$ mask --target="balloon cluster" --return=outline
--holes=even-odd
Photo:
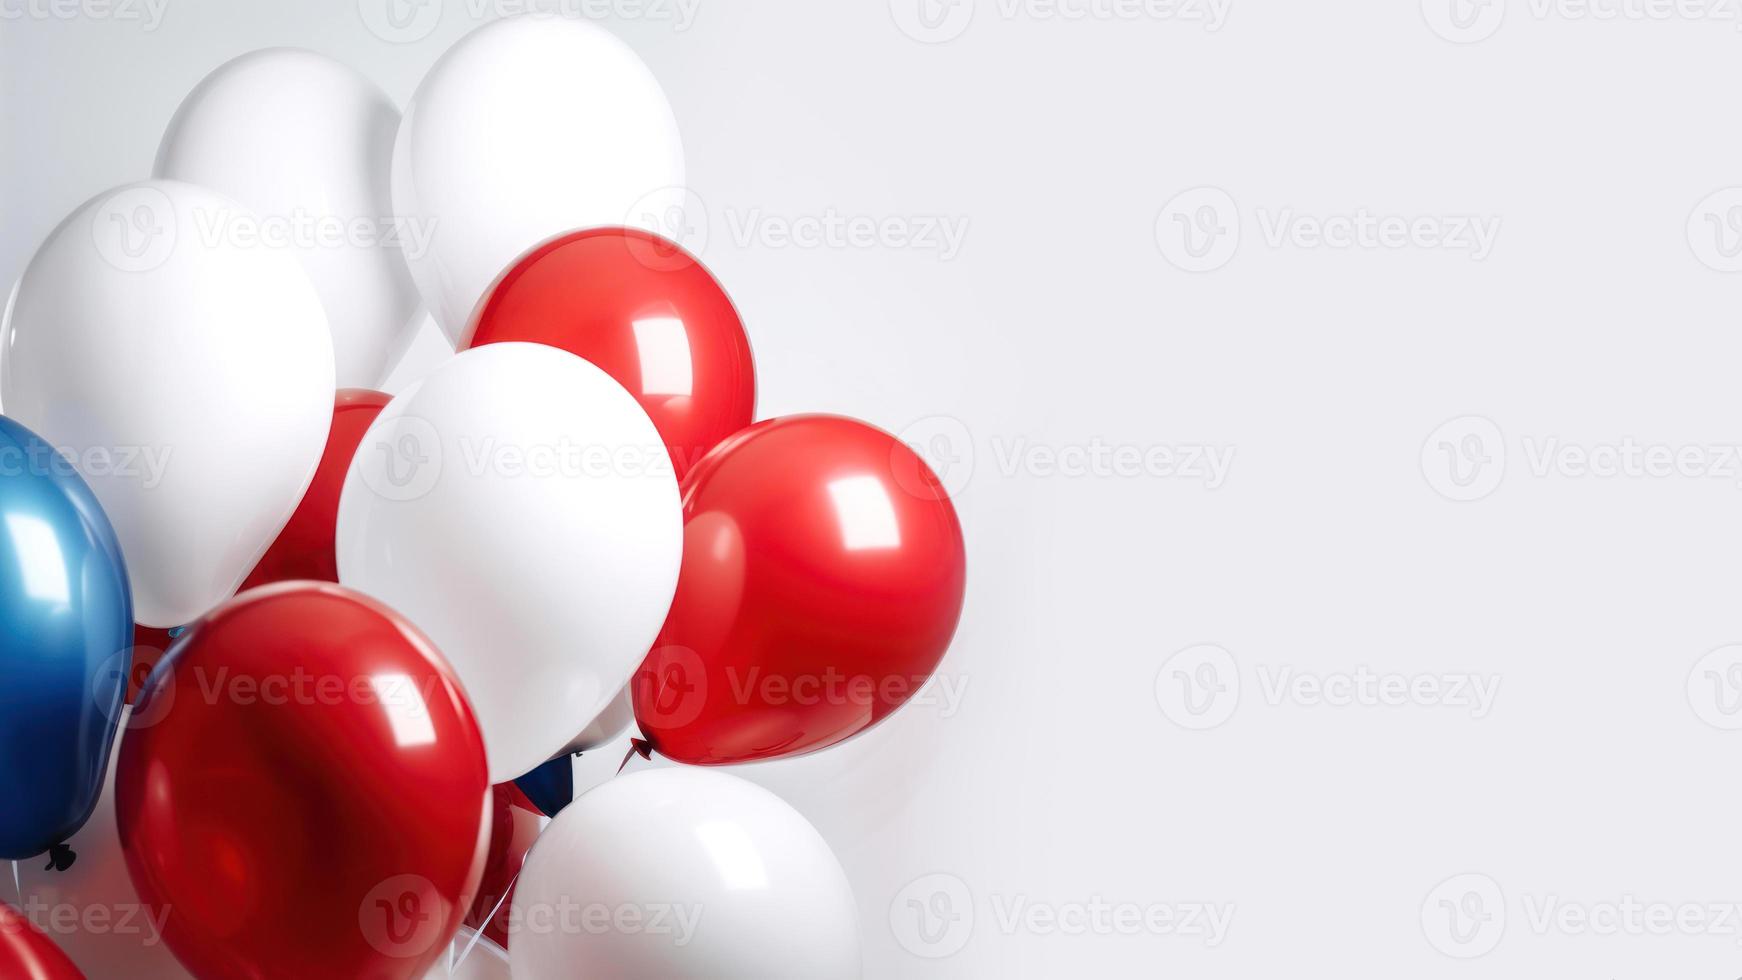
[[[312,53],[273,48],[223,64],[190,93],[165,132],[152,178],[97,195],[52,231],[22,274],[0,342],[0,858],[13,861],[18,909],[0,904],[0,977],[316,977],[842,977],[859,975],[857,914],[844,872],[819,833],[777,796],[710,767],[814,753],[869,729],[913,697],[938,667],[959,619],[966,581],[961,527],[937,476],[904,443],[864,422],[822,414],[755,420],[756,373],[739,311],[699,260],[646,227],[682,201],[683,163],[676,122],[655,78],[624,44],[586,21],[526,14],[481,27],[440,58],[403,112],[355,71]],[[633,723],[636,750],[679,764],[624,774],[574,799],[572,755],[613,742]],[[456,348],[453,356],[393,397],[377,391],[427,310]]]

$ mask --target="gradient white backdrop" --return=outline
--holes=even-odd
[[[967,609],[938,692],[853,744],[805,759],[738,770],[791,800],[831,841],[857,890],[868,977],[1729,977],[1742,970],[1742,858],[1737,845],[1742,666],[1742,506],[1742,190],[1742,141],[1734,116],[1742,5],[1733,0],[1366,0],[1154,0],[568,0],[630,41],[666,86],[684,135],[695,205],[683,230],[739,303],[757,353],[761,417],[811,410],[845,412],[915,436],[956,486],[971,558]],[[499,0],[0,0],[0,281],[10,282],[59,217],[104,188],[147,175],[162,128],[187,89],[220,62],[262,45],[306,46],[357,66],[402,103],[439,52],[473,26],[521,5]],[[428,328],[392,386],[414,379],[444,354]],[[582,759],[583,783],[608,777],[616,748]]]

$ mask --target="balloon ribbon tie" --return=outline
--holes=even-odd
[[[639,738],[631,738],[630,747],[617,771],[620,775],[632,757],[638,755],[644,760],[651,760],[653,748],[650,742]]]
[[[66,871],[72,867],[77,857],[76,853],[65,843],[58,843],[49,849],[49,863],[44,870],[50,870],[60,872]]]

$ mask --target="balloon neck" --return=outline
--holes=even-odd
[[[631,738],[630,748],[618,770],[619,775],[626,768],[631,758],[638,755],[644,760],[651,760],[653,746],[649,741],[639,738]]]
[[[72,867],[77,858],[76,854],[66,843],[60,843],[51,847],[48,852],[49,858],[49,864],[43,869],[59,872],[65,872]]]

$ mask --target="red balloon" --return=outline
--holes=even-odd
[[[750,347],[737,312],[722,288],[700,262],[676,244],[643,231],[610,227],[574,232],[541,245],[518,260],[485,297],[457,348],[461,350],[496,342],[519,341],[543,343],[577,354],[604,370],[635,396],[664,439],[680,479],[705,452],[753,420],[756,384]]]
[[[515,884],[529,852],[540,834],[543,818],[536,806],[512,782],[493,787],[493,821],[485,868],[477,895],[465,921],[466,926],[482,930],[485,936],[504,948],[508,948],[512,900]]]
[[[338,581],[335,550],[335,531],[340,496],[350,464],[365,433],[392,396],[370,389],[340,389],[336,394],[333,417],[323,455],[310,484],[296,510],[238,591],[244,591],[269,583],[295,580]]]
[[[480,730],[455,675],[428,641],[396,614],[365,596],[330,583],[283,583],[245,593],[195,622],[146,684],[118,760],[116,803],[119,835],[132,881],[145,906],[168,909],[163,938],[195,976],[296,980],[312,977],[422,978],[460,925],[482,872],[491,816],[486,760]]]
[[[84,980],[84,975],[64,953],[23,915],[4,903],[0,903],[0,978],[7,980]]]
[[[698,464],[683,483],[685,534],[683,563],[672,609],[654,648],[633,680],[636,719],[655,750],[682,763],[716,765],[787,757],[826,748],[870,727],[905,703],[932,674],[948,646],[960,616],[965,584],[965,557],[960,523],[937,477],[907,446],[883,431],[850,419],[809,414],[761,422],[724,442]]]

